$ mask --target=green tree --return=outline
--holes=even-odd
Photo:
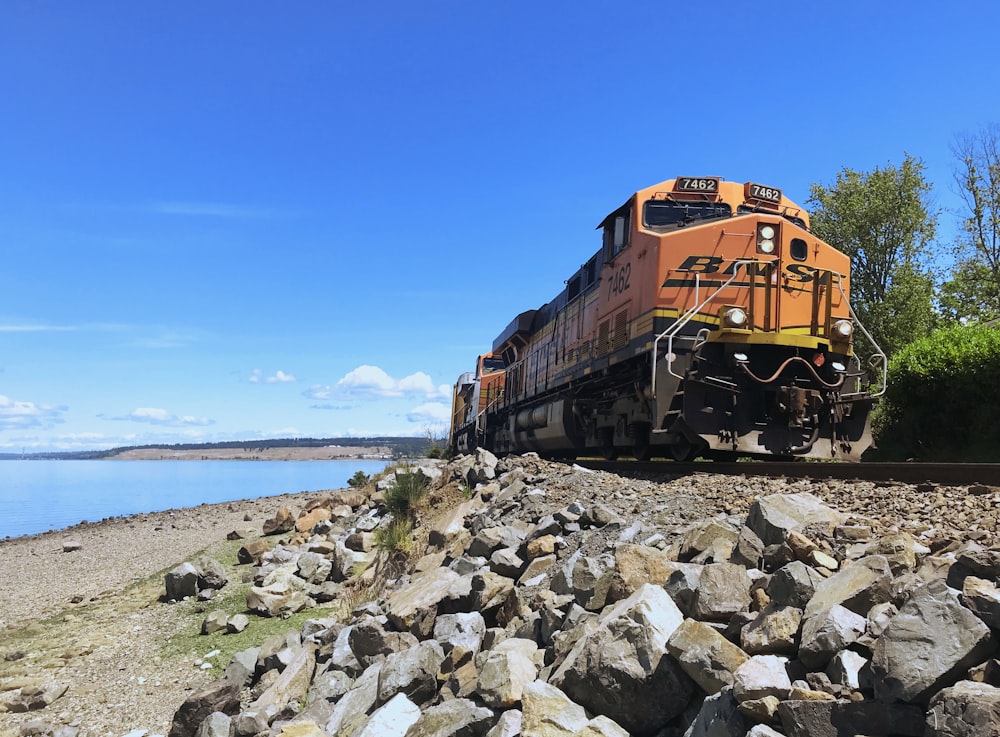
[[[931,330],[935,322],[933,281],[927,266],[929,246],[936,232],[937,216],[930,203],[931,184],[924,179],[924,162],[907,154],[899,167],[889,164],[866,173],[843,168],[832,186],[812,185],[809,203],[813,208],[811,223],[815,234],[852,257],[851,300],[860,321],[869,330],[877,345],[889,355]],[[857,338],[863,351],[871,348],[859,331]]]
[[[949,280],[941,286],[941,309],[948,321],[975,321],[1000,317],[1000,126],[994,124],[975,134],[957,138],[952,150],[957,162],[955,182],[965,207],[962,213],[962,232],[956,244],[956,263]]]

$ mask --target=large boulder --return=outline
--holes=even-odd
[[[683,620],[681,613],[662,587],[648,584],[639,588],[633,595],[605,610],[595,622],[583,625],[587,630],[579,639],[549,680],[573,700],[594,713],[606,716],[637,736],[654,734],[684,710],[693,692],[693,683],[667,651],[666,643]]]
[[[1000,734],[1000,689],[991,685],[969,681],[961,681],[956,684],[939,692],[932,698],[926,720],[925,737],[995,737]]]
[[[692,619],[685,619],[683,623],[676,628],[667,642],[667,650],[679,663],[684,672],[708,694],[714,694],[733,682],[733,672],[748,659],[748,655],[710,626]]]
[[[756,500],[751,506],[745,523],[766,545],[779,544],[784,542],[788,532],[800,530],[807,526],[820,525],[831,528],[842,523],[847,519],[843,514],[823,504],[820,499],[809,493],[802,493],[770,495]]]
[[[606,737],[629,737],[629,732],[610,719],[602,715],[593,719],[589,718],[584,707],[576,703],[557,687],[542,681],[534,681],[524,686],[521,732],[522,737],[598,737],[602,735]]]
[[[876,698],[882,701],[926,702],[937,691],[953,682],[970,667],[984,661],[997,647],[987,625],[959,603],[958,594],[939,579],[916,589],[875,643],[871,665]]]

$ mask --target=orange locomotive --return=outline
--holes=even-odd
[[[609,459],[625,452],[641,459],[662,454],[680,460],[696,457],[789,456],[855,460],[871,445],[869,414],[876,395],[868,389],[870,372],[880,372],[884,388],[886,356],[877,350],[864,364],[854,352],[854,330],[863,330],[849,304],[849,258],[810,233],[808,214],[774,187],[725,181],[717,177],[679,177],[637,192],[602,221],[603,247],[569,278],[566,288],[550,303],[518,315],[496,339],[491,352],[479,358],[476,371],[461,375],[455,388],[451,441],[456,453],[481,446],[498,453],[534,451],[560,457],[599,453]]]

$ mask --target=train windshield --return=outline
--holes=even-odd
[[[722,202],[682,202],[667,200],[650,200],[645,203],[644,210],[644,223],[646,227],[660,227],[678,225],[683,225],[700,220],[728,217],[732,216],[732,209],[729,204]]]
[[[497,358],[483,358],[483,372],[489,372],[504,370],[504,363],[503,359]]]

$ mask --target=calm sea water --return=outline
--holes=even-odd
[[[356,471],[374,475],[387,465],[382,461],[117,461],[88,460],[72,461],[12,460],[0,462],[0,538],[32,534],[73,525],[85,520],[93,522],[110,517],[305,491],[343,488]]]

